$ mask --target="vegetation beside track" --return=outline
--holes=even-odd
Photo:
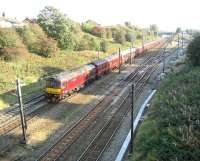
[[[23,89],[24,96],[27,97],[36,92],[40,92],[44,85],[44,81],[42,79],[47,76],[58,73],[64,70],[74,68],[82,65],[98,58],[98,51],[100,51],[100,59],[114,52],[118,51],[118,48],[128,48],[132,45],[137,46],[141,45],[142,37],[142,33],[145,33],[145,42],[157,39],[157,29],[155,25],[150,26],[148,29],[142,29],[127,22],[123,25],[103,26],[91,20],[89,20],[81,24],[74,21],[67,17],[64,13],[53,7],[47,6],[38,15],[37,19],[26,23],[25,27],[19,28],[0,28],[0,67],[1,71],[0,78],[0,109],[4,108],[15,103],[16,103],[16,96],[13,95],[15,87],[15,80],[18,75],[23,81],[25,86]]]
[[[165,161],[169,160],[174,161],[198,161],[200,157],[200,143],[199,139],[200,129],[200,86],[200,67],[188,67],[188,66],[178,73],[173,74],[163,82],[157,93],[149,110],[144,121],[139,129],[135,139],[135,143],[134,148],[135,151],[133,155],[130,159],[130,161]]]

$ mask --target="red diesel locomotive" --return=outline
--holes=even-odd
[[[109,56],[105,59],[99,60],[94,61],[77,69],[76,69],[69,71],[63,72],[59,74],[50,77],[45,81],[47,81],[46,86],[46,94],[48,99],[52,102],[58,102],[65,97],[69,95],[73,92],[78,90],[83,87],[87,84],[100,77],[107,73],[108,73],[119,66],[119,64],[123,64],[127,62],[129,60],[130,54],[130,49],[126,50],[123,50],[120,55],[120,58],[118,53],[115,53]],[[159,41],[154,41],[146,44],[141,48],[136,48],[131,49],[132,53],[134,53],[133,57],[140,55],[146,51],[153,48],[159,44],[164,42],[164,40],[157,40]]]

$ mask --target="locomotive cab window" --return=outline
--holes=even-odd
[[[46,86],[52,88],[60,88],[61,85],[59,81],[53,80],[48,80]]]

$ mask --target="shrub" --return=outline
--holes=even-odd
[[[56,44],[55,40],[51,39],[53,38],[47,38],[49,39],[43,38],[45,39],[40,39],[40,41],[38,42],[40,45],[40,55],[47,57],[51,57],[56,55],[58,52],[57,44]]]
[[[84,35],[79,42],[78,49],[79,51],[84,50],[99,50],[100,48],[100,43],[97,39],[93,37],[88,35]]]
[[[199,36],[195,38],[194,39],[189,45],[187,49],[187,56],[190,63],[194,66],[200,66],[200,36]]]
[[[90,50],[89,42],[87,40],[81,39],[78,45],[77,50],[79,51],[86,50]]]
[[[136,37],[136,39],[139,39],[137,40],[142,39],[142,36],[139,32]]]
[[[119,43],[124,44],[126,40],[125,37],[125,32],[123,30],[119,30],[118,32],[117,30],[115,37],[114,38],[117,43]]]
[[[0,48],[15,47],[22,47],[23,45],[18,34],[16,33],[15,29],[9,28],[11,29],[1,28],[0,29]]]
[[[96,36],[101,38],[105,38],[106,36],[106,32],[104,28],[100,26],[96,26],[91,29],[91,34],[95,35]]]
[[[106,28],[106,37],[107,39],[111,39],[112,37],[112,30],[110,28]]]
[[[82,30],[86,32],[91,33],[92,28],[98,25],[95,21],[89,20],[83,23],[82,24]]]
[[[126,40],[126,41],[133,42],[135,40],[135,36],[134,33],[130,32],[128,32],[128,34],[127,32],[125,36]]]
[[[89,41],[89,43],[90,49],[95,50],[100,50],[100,42],[95,38],[91,38]]]
[[[199,88],[200,80],[200,68],[188,68],[188,67],[179,73],[177,73],[164,82],[158,92],[156,97],[152,102],[152,106],[140,128],[138,131],[135,141],[136,146],[135,151],[136,153],[139,152],[139,156],[134,155],[134,161],[139,161],[143,160],[147,161],[199,161],[200,155],[200,143],[199,136],[200,130],[199,126],[200,110],[200,92]]]
[[[109,45],[107,41],[102,41],[100,44],[100,50],[104,52],[108,52],[107,51],[109,47]]]
[[[36,24],[29,24],[23,28],[17,29],[18,32],[21,36],[24,42],[28,48],[30,52],[35,53],[42,56],[49,57],[53,55],[57,52],[58,52],[57,43],[56,41],[51,38],[48,38],[47,36],[40,26]]]
[[[0,50],[0,57],[4,60],[9,62],[12,61],[20,61],[25,59],[29,56],[28,51],[24,48],[19,48],[13,47],[11,48],[4,48]]]

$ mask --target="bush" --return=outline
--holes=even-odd
[[[102,41],[100,45],[100,50],[104,52],[108,52],[107,51],[109,47],[109,45],[107,41]]]
[[[200,155],[200,142],[199,138],[200,130],[199,126],[200,112],[200,72],[200,68],[187,68],[179,73],[170,77],[167,81],[162,84],[161,88],[158,92],[157,95],[153,101],[152,106],[142,125],[138,131],[135,141],[135,152],[140,154],[140,156],[133,155],[134,157],[134,161],[148,160],[149,161],[191,161],[199,161]]]
[[[124,44],[126,40],[125,37],[125,32],[126,31],[120,30],[116,32],[115,35],[114,40],[118,43]]]
[[[194,39],[189,45],[187,49],[187,56],[190,63],[194,66],[200,66],[200,36],[199,36],[195,38]]]
[[[13,47],[11,48],[4,48],[0,50],[0,57],[4,60],[9,62],[14,61],[20,61],[25,59],[29,56],[28,51],[24,48],[19,48]]]
[[[37,43],[40,44],[37,46],[40,46],[40,55],[47,57],[51,57],[56,55],[58,52],[57,43],[51,38],[47,38],[49,39],[43,38],[45,39],[39,39],[41,40]]]
[[[137,40],[142,39],[142,35],[138,33],[136,37],[136,39],[139,39]]]
[[[91,33],[93,35],[101,38],[105,38],[106,36],[106,32],[104,28],[100,26],[96,26],[92,28]]]
[[[89,20],[83,23],[82,24],[82,30],[86,32],[91,33],[92,28],[98,25],[95,21]]]
[[[134,33],[130,32],[128,32],[127,34],[126,32],[125,39],[126,37],[126,41],[131,42],[133,42],[135,39],[135,37]]]
[[[100,48],[100,42],[96,39],[93,37],[88,35],[84,35],[80,41],[79,40],[79,44],[77,50],[81,51],[82,50],[99,50]]]
[[[59,50],[57,47],[57,42],[51,38],[48,38],[47,36],[40,26],[36,24],[29,24],[23,28],[17,29],[18,32],[22,38],[24,42],[28,48],[30,52],[35,53],[42,56],[49,57],[55,54]]]
[[[0,48],[4,48],[17,47],[22,47],[23,45],[18,34],[16,33],[15,29],[12,29],[0,28]]]
[[[106,38],[108,39],[112,39],[112,30],[110,28],[106,28]]]

